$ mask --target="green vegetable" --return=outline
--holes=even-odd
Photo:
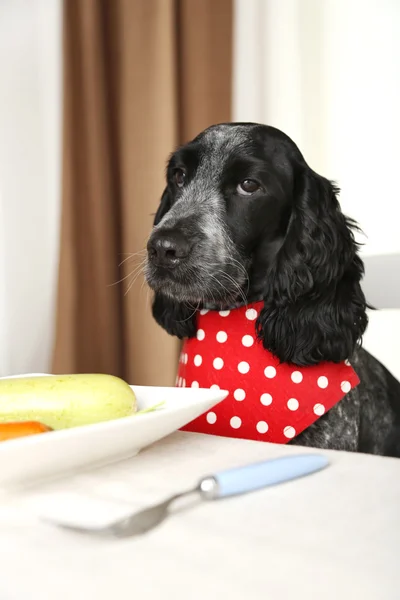
[[[136,412],[136,399],[133,391],[128,384],[121,379],[110,375],[96,374],[69,375],[40,377],[13,378],[0,380],[0,423],[15,421],[38,421],[53,429],[61,429],[111,420],[131,415]]]
[[[148,413],[157,411],[160,408],[165,405],[165,402],[163,401],[159,403],[150,407],[140,410],[135,413],[135,415],[140,415]]]

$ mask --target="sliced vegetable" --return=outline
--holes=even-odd
[[[0,424],[0,442],[16,438],[40,434],[51,431],[51,429],[45,425],[39,422],[35,421],[26,421],[22,422],[12,422],[4,423]]]

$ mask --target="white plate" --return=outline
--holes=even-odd
[[[156,412],[122,418],[110,421],[12,440],[0,444],[0,488],[4,488],[28,484],[51,477],[55,477],[128,458],[137,454],[140,450],[179,429],[217,404],[227,396],[228,392],[218,390],[187,388],[131,386],[136,395],[139,410],[164,401],[165,405]],[[37,374],[23,375],[32,376]]]

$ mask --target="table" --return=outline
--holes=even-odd
[[[41,523],[29,507],[33,492],[27,492],[11,502],[3,500],[0,507],[0,600],[121,600],[223,598],[231,600],[269,599],[274,600],[351,600],[398,600],[400,592],[400,460],[337,452],[326,452],[331,462],[329,469],[308,477],[245,496],[212,503],[198,503],[168,519],[163,525],[144,536],[125,540],[110,540],[82,536]],[[63,489],[88,489],[141,503],[156,501],[168,494],[194,485],[200,477],[219,469],[291,453],[308,452],[313,450],[178,432],[148,449],[135,458],[47,486],[46,493]]]

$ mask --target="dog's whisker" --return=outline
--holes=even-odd
[[[144,287],[145,286],[147,282],[146,281],[144,277],[142,280],[142,282],[139,293],[140,295],[143,291]]]
[[[181,320],[177,320],[177,322],[182,323],[190,320],[194,315],[197,311],[200,305],[200,300],[197,305],[194,309],[192,313],[186,318]]]
[[[221,288],[229,295],[229,291],[218,278],[214,275],[210,274],[210,277],[215,280],[220,287]]]
[[[234,277],[222,269],[218,269],[214,274],[208,272],[208,270],[203,269],[205,276],[211,278],[218,283],[218,287],[222,289],[229,297],[233,295],[231,293],[226,286],[222,285],[222,283],[216,276],[216,274],[221,274],[221,276],[226,278],[233,286],[242,300],[244,304],[247,304],[247,292],[245,293],[241,286],[239,282],[234,279]],[[207,266],[222,266],[217,263],[212,263]],[[222,294],[220,300],[223,300]],[[248,277],[246,277],[246,278],[248,282]]]
[[[108,287],[111,287],[117,285],[121,283],[136,273],[136,270],[142,268],[144,264],[145,261],[141,261],[143,262],[139,264],[141,265],[138,265],[129,273],[125,276],[120,279],[119,280],[108,285]]]
[[[219,267],[226,266],[224,267],[232,266],[236,267],[243,275],[249,287],[249,285],[250,281],[248,273],[245,267],[240,262],[235,259],[231,258],[231,261],[235,261],[233,262],[226,262],[223,266],[219,263],[209,263],[208,267],[209,266],[215,267]]]
[[[148,306],[150,306],[151,302],[150,295],[150,289],[148,285],[147,287],[146,304]]]
[[[134,253],[125,253],[123,254],[128,254],[118,265],[118,267],[120,267],[126,262],[135,257],[140,255],[140,257],[142,257],[144,253],[148,253],[146,249],[143,249],[139,251]]]
[[[124,294],[126,296],[129,292],[133,286],[140,275],[144,273],[144,268],[142,265],[136,272],[132,280],[129,284]]]
[[[221,275],[225,277],[230,281],[231,281],[234,286],[237,290],[239,295],[245,304],[247,304],[247,299],[243,291],[238,282],[235,281],[234,278],[224,271],[220,270],[221,271],[218,271]]]

